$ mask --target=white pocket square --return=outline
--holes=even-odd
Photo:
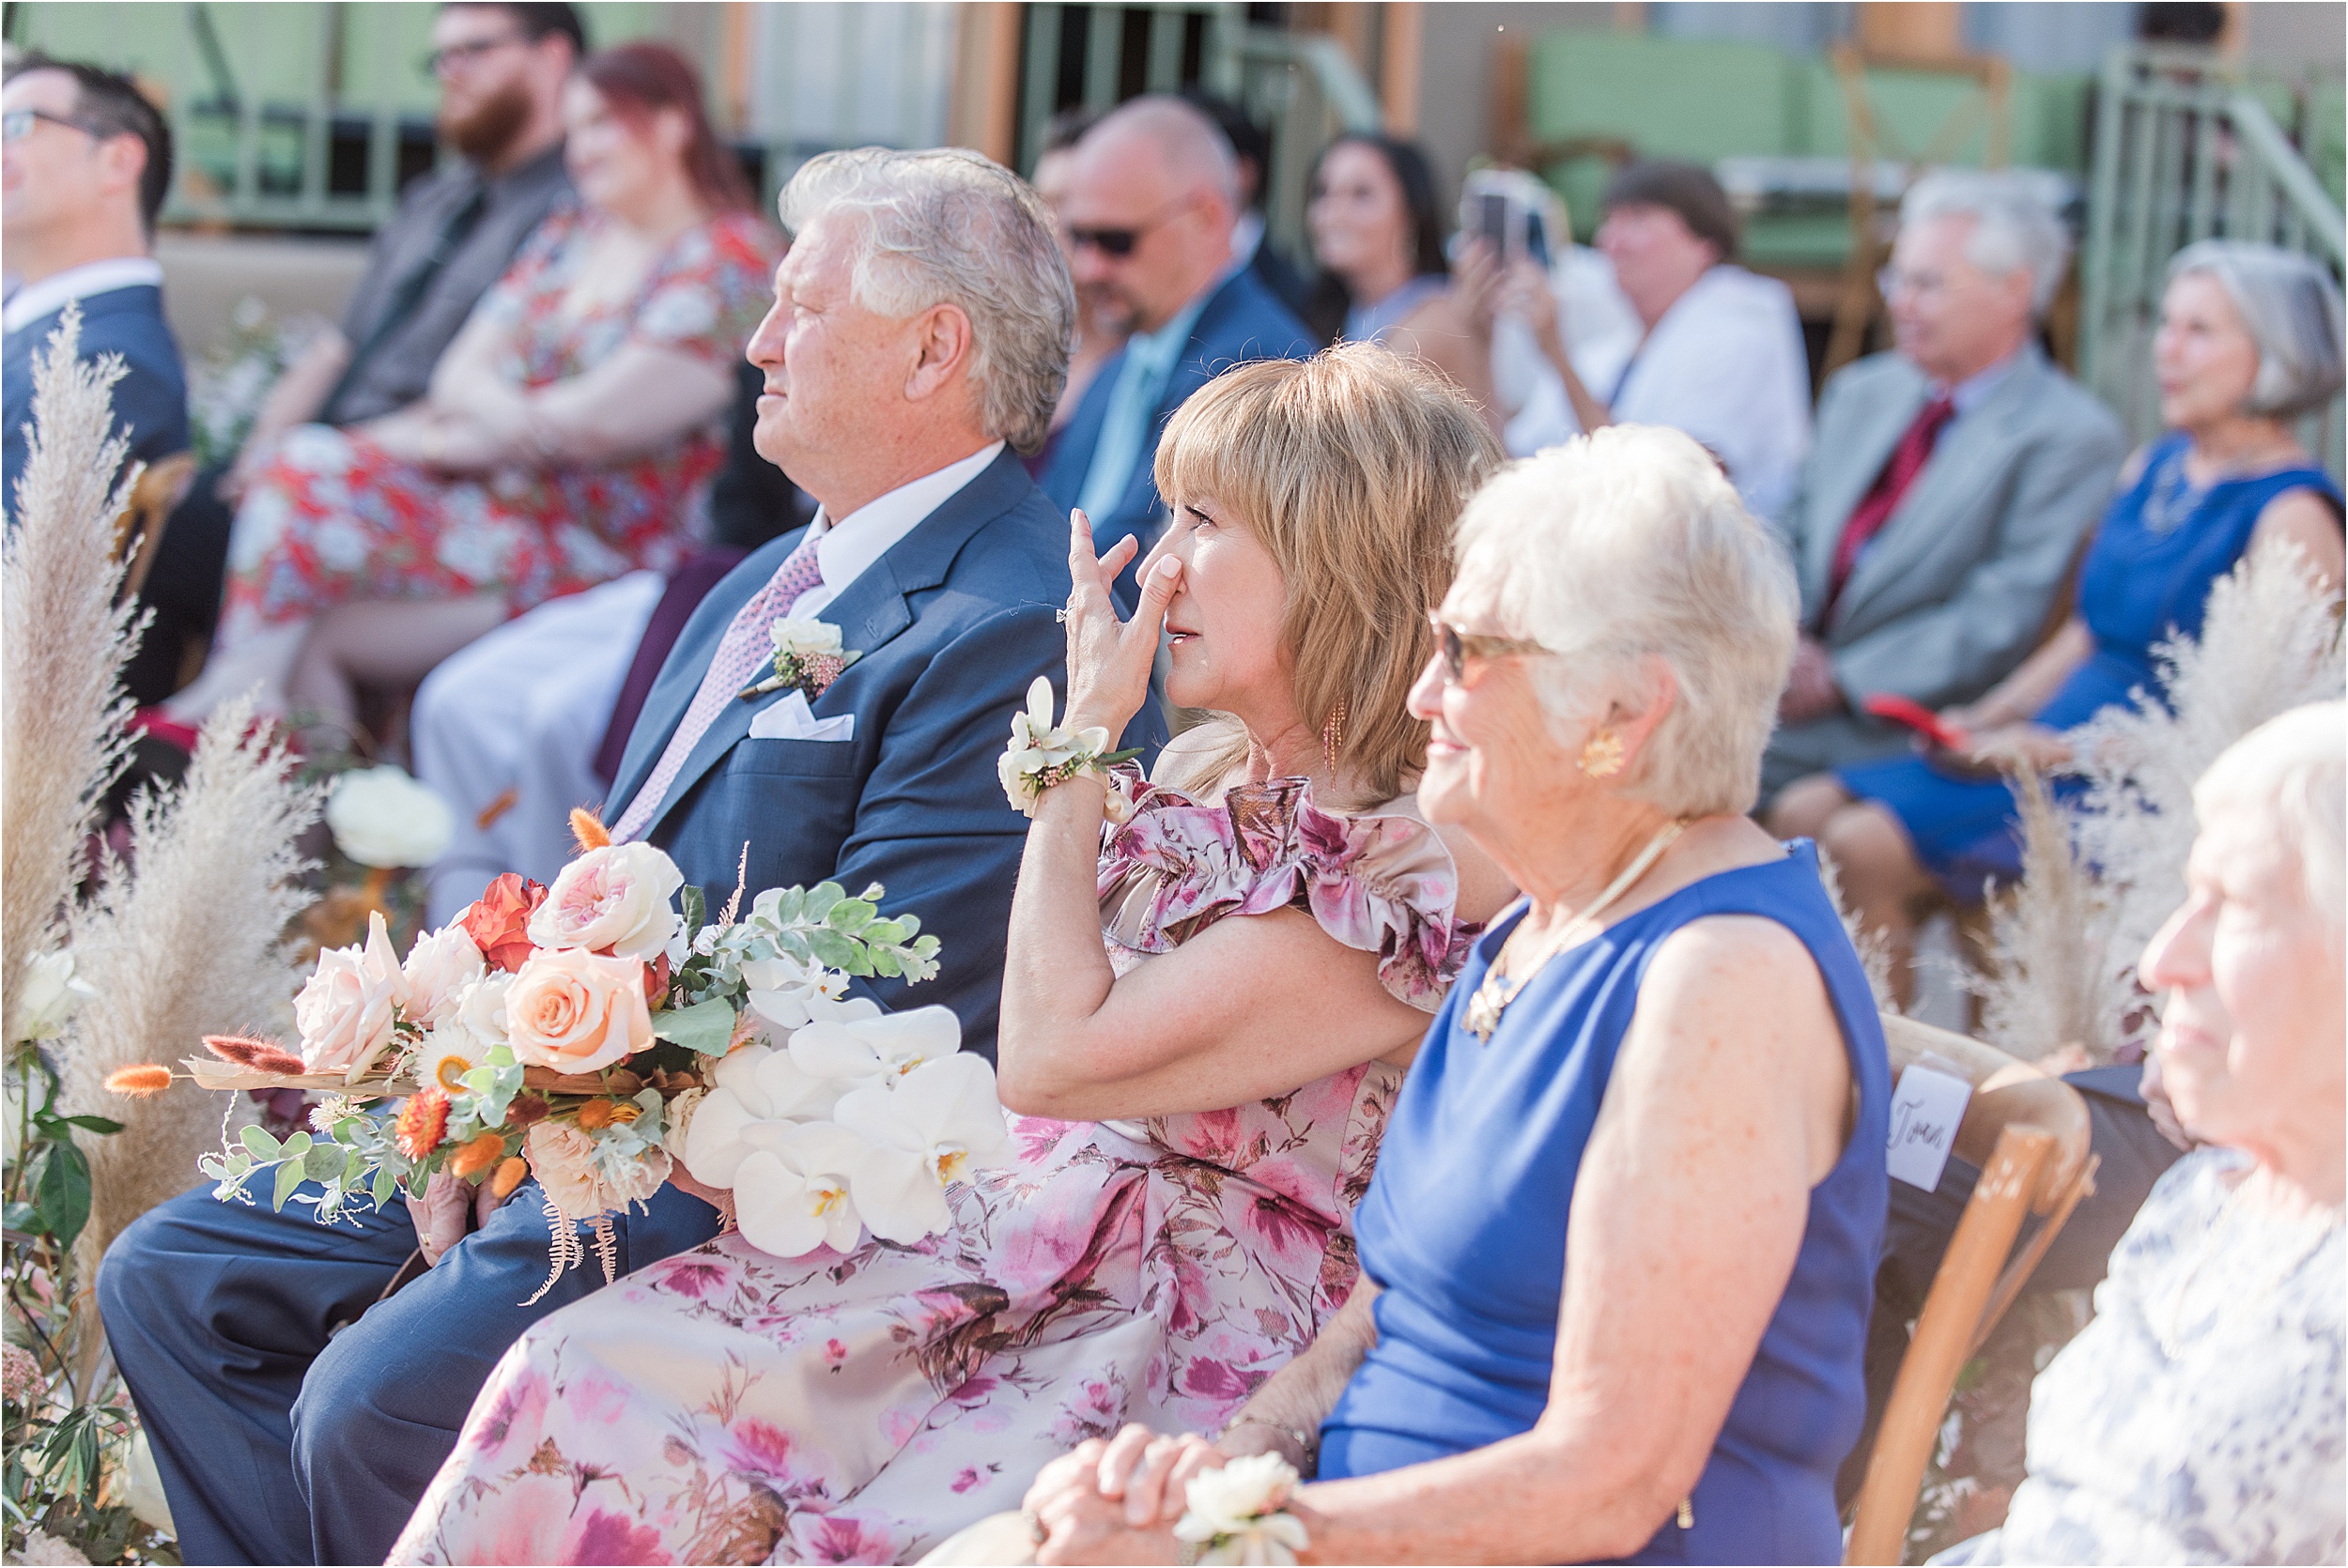
[[[757,739],[845,742],[854,739],[855,716],[852,713],[816,719],[803,692],[795,690],[754,715],[748,737]]]

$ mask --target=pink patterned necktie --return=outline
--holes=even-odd
[[[816,552],[820,534],[812,529],[763,588],[738,610],[715,653],[701,686],[649,776],[611,832],[614,842],[629,842],[641,837],[655,822],[667,792],[691,753],[719,714],[768,666],[772,655],[770,629],[801,595],[823,580]]]

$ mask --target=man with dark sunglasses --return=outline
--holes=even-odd
[[[1154,453],[1159,435],[1180,403],[1221,371],[1249,360],[1307,357],[1316,346],[1307,329],[1232,252],[1238,208],[1239,170],[1230,144],[1211,117],[1182,99],[1153,94],[1132,100],[1102,119],[1078,144],[1072,184],[1060,213],[1078,286],[1097,292],[1131,316],[1135,334],[1092,380],[1055,447],[1043,486],[1057,506],[1082,506],[1093,521],[1096,550],[1104,551],[1128,534],[1152,538],[1166,505],[1153,484]],[[1129,612],[1139,592],[1130,565],[1119,580],[1120,595]]]
[[[13,520],[26,449],[34,357],[43,350],[68,306],[78,304],[83,320],[77,351],[84,360],[118,353],[126,371],[109,393],[117,425],[128,430],[131,460],[151,462],[184,450],[190,442],[182,358],[162,315],[161,269],[149,254],[152,225],[172,177],[172,138],[162,117],[128,79],[91,66],[34,55],[11,68],[0,95],[0,237],[16,285],[0,313],[4,325],[4,482],[0,482],[0,508]]]
[[[166,525],[143,596],[157,617],[125,674],[126,687],[142,705],[159,702],[177,687],[183,645],[209,637],[218,617],[233,515],[249,480],[262,469],[281,434],[302,423],[352,424],[388,413],[420,399],[437,362],[479,300],[570,185],[562,160],[561,91],[586,43],[579,16],[568,4],[508,4],[485,3],[440,6],[421,69],[440,85],[438,129],[454,156],[405,188],[397,210],[374,235],[367,266],[338,329],[324,332],[280,376],[235,461],[197,474]]]

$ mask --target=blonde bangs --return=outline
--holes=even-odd
[[[1281,569],[1289,593],[1280,636],[1293,661],[1297,711],[1317,726],[1342,713],[1339,772],[1357,776],[1377,805],[1407,792],[1423,768],[1429,727],[1407,713],[1406,695],[1433,648],[1427,617],[1449,586],[1454,525],[1469,496],[1502,459],[1499,448],[1482,414],[1440,373],[1372,345],[1340,345],[1304,361],[1262,361],[1240,366],[1209,382],[1178,409],[1159,444],[1153,471],[1159,492],[1174,507],[1192,498],[1214,500],[1260,537]]]

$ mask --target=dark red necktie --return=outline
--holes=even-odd
[[[1923,407],[1902,436],[1875,484],[1851,513],[1835,550],[1831,569],[1829,605],[1838,599],[1864,546],[1881,530],[1931,455],[1941,430],[1955,414],[1954,403],[1947,394],[1935,397]]]

